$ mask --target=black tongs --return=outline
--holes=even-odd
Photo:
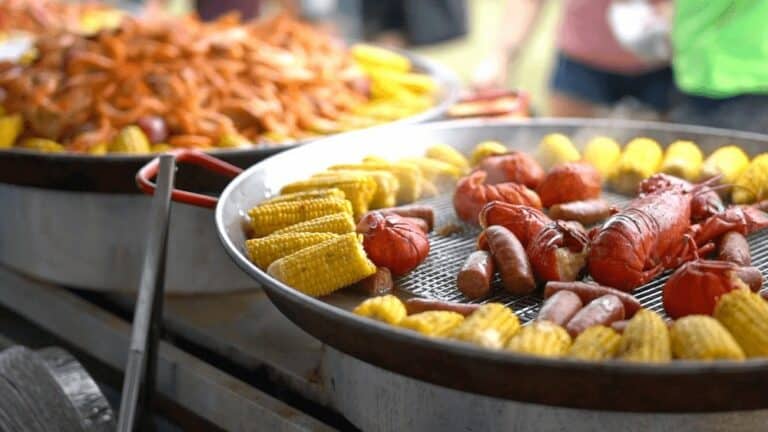
[[[151,422],[150,407],[154,392],[158,343],[161,328],[167,242],[172,194],[175,172],[175,158],[171,155],[161,155],[156,182],[157,186],[152,200],[148,239],[133,322],[132,333],[122,392],[117,432],[149,431],[153,429]]]

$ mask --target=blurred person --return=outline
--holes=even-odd
[[[670,114],[672,121],[768,133],[768,1],[714,0],[703,1],[691,0],[676,0],[672,36],[674,54],[673,66],[676,83],[683,94],[679,105]]]
[[[367,40],[387,46],[402,47],[406,45],[415,46],[435,44],[467,35],[467,13],[466,0],[361,0],[363,36]]]
[[[664,113],[669,109],[674,87],[671,69],[666,61],[656,58],[645,59],[630,51],[619,42],[609,22],[609,13],[614,3],[625,3],[615,0],[564,0],[564,7],[558,32],[556,63],[551,77],[549,102],[551,115],[569,117],[591,117],[597,115],[600,108],[610,107],[626,97],[635,98],[646,107],[658,113]],[[491,54],[476,70],[474,81],[475,88],[504,87],[510,61],[518,54],[525,42],[542,8],[542,0],[507,0],[499,39]],[[670,2],[661,0],[631,2],[636,9],[647,12],[641,17],[643,22],[654,23],[663,20],[665,8]],[[643,26],[641,33],[649,26]]]

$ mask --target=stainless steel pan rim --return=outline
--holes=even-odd
[[[430,339],[415,333],[357,316],[346,310],[301,293],[274,279],[254,265],[244,255],[242,245],[235,244],[226,232],[227,221],[224,214],[224,204],[233,199],[233,193],[241,183],[258,171],[267,170],[272,166],[311,146],[326,146],[326,150],[331,149],[336,138],[330,138],[270,158],[248,169],[230,183],[221,195],[215,214],[218,235],[227,252],[240,268],[263,285],[269,296],[286,315],[306,331],[323,339],[323,331],[302,325],[304,320],[316,321],[296,314],[291,308],[297,308],[306,313],[317,314],[318,318],[342,325],[341,332],[356,328],[356,333],[372,337],[371,344],[388,340],[391,346],[401,346],[404,350],[420,347],[442,353],[447,357],[457,357],[467,362],[467,368],[472,364],[496,365],[513,371],[517,368],[562,374],[564,371],[575,376],[586,374],[594,378],[604,374],[617,379],[627,378],[652,380],[656,386],[663,385],[668,378],[677,382],[711,380],[713,386],[731,379],[743,381],[748,378],[757,389],[768,384],[768,359],[751,359],[743,362],[725,361],[704,362],[678,361],[660,365],[639,364],[617,361],[597,363],[565,359],[550,359],[491,350],[455,341]],[[589,398],[580,400],[578,396],[595,389],[582,389],[573,396],[573,389],[564,397],[543,397],[539,391],[510,392],[466,383],[453,383],[432,377],[430,372],[396,371],[441,385],[492,396],[536,403],[552,404],[572,407],[628,411],[702,411],[768,408],[768,398],[764,398],[758,403],[751,401],[745,406],[735,400],[733,405],[727,406],[720,403],[685,404],[673,407],[660,406],[652,401],[635,406],[622,403],[595,402]],[[768,136],[764,135],[704,127],[623,120],[549,119],[505,120],[477,119],[435,123],[419,126],[433,130],[471,128],[489,126],[537,125],[542,126],[588,126],[598,128],[624,127],[641,129],[645,128],[682,134],[687,133],[707,134],[738,139],[763,141],[768,145]],[[354,347],[340,346],[341,350],[381,367],[388,367],[392,362]],[[364,139],[371,136],[371,131],[357,131],[346,134],[345,140]]]

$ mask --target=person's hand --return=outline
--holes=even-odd
[[[480,90],[487,89],[504,87],[507,79],[507,60],[498,54],[489,56],[482,61],[475,69],[471,81],[471,87],[476,90]]]

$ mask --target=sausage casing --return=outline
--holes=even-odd
[[[730,231],[723,235],[718,246],[718,257],[720,260],[732,262],[742,266],[751,266],[751,257],[749,245],[745,236],[735,231]]]
[[[506,290],[514,294],[527,294],[533,291],[536,287],[532,269],[524,248],[518,239],[507,229],[498,225],[494,225],[489,227],[485,230],[487,241],[497,269],[501,277],[502,283]]]
[[[408,315],[429,311],[449,311],[456,312],[467,317],[481,306],[480,304],[466,304],[419,298],[412,298],[405,301],[405,304]]]
[[[553,205],[549,210],[549,216],[553,219],[576,221],[586,226],[593,225],[606,219],[612,214],[612,207],[605,201],[601,199],[590,199],[592,200],[576,201]]]
[[[545,301],[538,314],[537,320],[546,320],[564,327],[583,306],[581,299],[574,292],[564,290],[556,293]]]
[[[597,325],[602,325],[609,326],[615,321],[621,320],[625,318],[625,312],[624,307],[620,299],[616,295],[608,294],[593,300],[578,312],[566,325],[566,329],[571,336],[575,337],[588,328]]]
[[[491,287],[491,281],[494,274],[494,266],[493,259],[490,253],[486,251],[479,250],[470,254],[464,263],[457,276],[457,285],[460,291],[467,297],[473,299],[483,297],[490,293]]]
[[[762,272],[757,267],[749,266],[745,266],[747,267],[742,267],[735,271],[736,276],[744,282],[752,291],[757,292],[762,288],[763,283],[763,279]]]
[[[390,270],[384,267],[378,267],[376,272],[372,275],[362,280],[356,284],[359,290],[370,296],[381,296],[390,293],[393,289],[393,282]]]
[[[401,217],[416,218],[423,220],[427,225],[428,228],[427,233],[433,229],[435,220],[433,208],[427,205],[414,204],[412,205],[408,205],[386,208],[378,210],[386,214],[391,213],[396,214]]]
[[[627,318],[631,317],[642,307],[639,301],[635,297],[628,293],[623,292],[616,289],[592,283],[584,282],[563,282],[551,281],[546,284],[544,292],[544,299],[548,298],[558,292],[564,290],[572,291],[579,296],[583,303],[587,304],[597,298],[609,294],[614,295],[619,298],[623,304]]]

